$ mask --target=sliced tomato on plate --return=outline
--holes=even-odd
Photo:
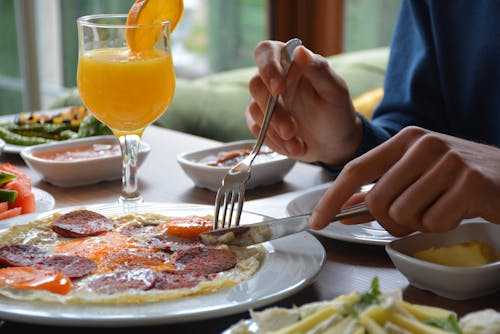
[[[200,233],[207,231],[212,230],[213,226],[213,222],[202,217],[192,216],[190,217],[175,218],[163,223],[159,226],[159,230],[175,236],[186,238],[193,239],[198,237]]]
[[[16,208],[9,209],[0,213],[0,220],[11,218],[18,216],[22,214],[22,208],[20,207],[14,207]]]
[[[31,178],[19,168],[7,162],[0,165],[0,171],[17,176],[13,179],[9,180],[2,185],[1,184],[0,190],[4,190],[6,194],[13,193],[17,193],[17,196],[9,196],[9,199],[6,198],[2,199],[0,210],[0,219],[4,219],[14,217],[17,215],[31,213],[36,211],[36,203],[34,195],[32,192]],[[7,209],[4,208],[7,203]]]
[[[18,180],[22,181],[24,183],[30,188],[31,188],[31,178],[24,172],[19,168],[13,165],[8,162],[7,162],[3,164],[0,164],[0,170],[16,175]]]

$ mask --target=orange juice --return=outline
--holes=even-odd
[[[98,49],[86,52],[79,57],[78,72],[78,87],[82,100],[89,110],[101,121],[110,127],[116,135],[129,134],[141,135],[146,126],[154,122],[168,107],[173,97],[175,88],[175,74],[171,54],[161,50],[153,50],[143,55],[133,54],[126,48],[116,48],[114,49]]]

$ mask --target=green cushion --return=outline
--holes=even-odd
[[[246,126],[244,111],[248,104],[250,97],[248,86],[249,79],[257,72],[255,66],[241,69],[223,72],[192,80],[178,78],[174,98],[170,106],[165,113],[156,123],[161,126],[217,140],[225,142],[253,138]],[[328,58],[329,64],[346,82],[353,98],[369,90],[382,85],[389,52],[388,47],[379,48],[340,54]],[[81,102],[77,91],[74,90],[57,101],[51,107],[57,107],[80,104]]]

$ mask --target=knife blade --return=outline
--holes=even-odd
[[[219,245],[223,244],[237,246],[248,246],[261,243],[304,231],[308,229],[308,223],[311,213],[298,215],[277,219],[273,219],[263,222],[226,228],[203,232],[199,236],[200,242],[206,245]],[[370,213],[363,203],[359,203],[342,209],[340,213],[333,218],[332,222],[353,217],[360,215]]]

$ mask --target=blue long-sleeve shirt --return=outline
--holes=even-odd
[[[373,115],[371,122],[364,120],[364,134],[357,155],[361,154],[383,142],[408,125],[415,125],[431,130],[500,147],[500,1],[488,0],[403,0],[395,28],[384,86],[384,97]]]

